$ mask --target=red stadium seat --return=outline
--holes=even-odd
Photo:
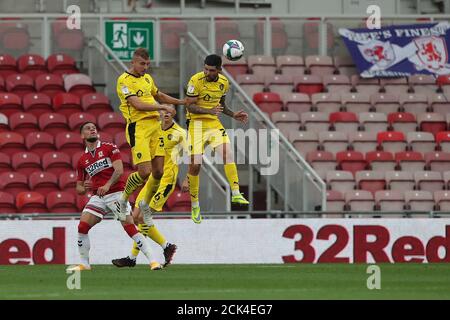
[[[45,74],[47,71],[44,58],[42,56],[35,54],[24,54],[17,59],[17,63],[19,72],[31,76],[34,80],[38,75]]]
[[[42,166],[44,170],[53,173],[58,176],[65,171],[71,171],[72,167],[70,157],[66,153],[60,152],[47,152],[42,157]]]
[[[5,191],[12,194],[14,197],[20,192],[24,191],[28,191],[29,189],[27,178],[24,174],[17,172],[6,172],[1,174],[0,175],[0,190]]]
[[[62,192],[56,191],[48,194],[46,203],[48,208],[50,212],[57,213],[74,213],[79,212],[75,200],[75,195],[67,192]]]
[[[393,154],[389,152],[383,151],[370,151],[372,152],[367,152],[365,156],[366,160],[369,165],[371,170],[378,171],[384,171],[395,170],[396,166],[396,162],[395,162]]]
[[[380,148],[381,147],[383,151],[396,152],[404,151],[406,146],[406,142],[405,135],[401,132],[392,131],[390,132],[379,132],[377,135],[377,140]]]
[[[438,132],[444,131],[447,129],[447,125],[446,120],[443,115],[436,113],[425,113],[423,114],[419,114],[418,117],[418,122],[420,130],[420,131],[429,132],[436,136]]]
[[[330,128],[332,130],[334,129],[335,131],[349,133],[358,131],[359,123],[357,116],[354,113],[350,112],[335,112],[330,114],[329,119],[329,120],[332,125]]]
[[[415,93],[424,94],[431,94],[436,93],[438,86],[437,86],[435,77],[432,75],[418,74],[416,75],[410,75],[408,81],[408,82],[413,89]]]
[[[438,132],[436,135],[436,143],[438,147],[441,151],[448,152],[450,152],[450,131],[441,131],[443,132]]]
[[[362,153],[355,151],[341,151],[336,154],[336,159],[339,165],[338,169],[340,170],[347,171],[351,172],[354,176],[357,171],[365,170],[367,164]]]
[[[88,93],[95,93],[96,90],[93,86],[91,78],[88,75],[79,73],[80,74],[70,74],[65,76],[64,78],[64,82],[65,90],[70,93],[77,95],[80,97]]]
[[[305,64],[310,74],[322,76],[334,74],[335,70],[336,70],[333,63],[332,57],[328,56],[310,55],[312,56],[306,56],[305,60]]]
[[[0,114],[0,132],[10,131],[9,125],[8,122],[8,117],[5,115],[1,113]]]
[[[13,75],[9,75],[6,79],[6,87],[9,92],[14,93],[22,97],[26,94],[31,92],[35,92],[34,82],[32,78],[28,75],[24,74],[11,74]]]
[[[357,184],[358,189],[370,191],[373,195],[377,191],[385,189],[386,186],[385,173],[381,171],[358,171],[355,177]]]
[[[256,55],[252,55],[248,56],[248,64],[251,71],[251,73],[263,76],[264,77],[272,75],[274,75],[276,70],[276,66],[274,58],[272,56]]]
[[[380,80],[380,84],[386,93],[392,93],[396,94],[407,93],[409,89],[409,86],[406,77],[398,77],[396,78],[381,78]]]
[[[67,117],[76,112],[82,112],[83,110],[81,106],[81,102],[79,97],[77,95],[70,93],[57,93],[53,98],[53,105],[55,112],[60,113],[66,116]]]
[[[71,160],[72,168],[75,170],[77,170],[77,166],[78,162],[82,155],[85,151],[84,150],[80,151],[82,150],[76,152],[71,156]]]
[[[438,113],[444,116],[447,116],[448,111],[450,108],[450,94],[432,94],[427,97],[429,98],[430,110],[431,112]]]
[[[14,196],[10,193],[8,192],[4,192],[0,191],[0,214],[16,213],[17,211],[15,204],[15,200]]]
[[[74,130],[78,131],[80,126],[86,122],[91,122],[96,123],[96,119],[95,116],[89,113],[83,112],[72,113],[68,118],[68,122],[70,129],[70,130]]]
[[[396,113],[392,113],[388,114],[388,118],[387,118],[392,131],[396,131],[407,132],[416,131],[417,125],[416,119],[414,115],[412,113],[404,112],[394,112]]]
[[[109,112],[113,111],[112,107],[111,107],[109,99],[104,94],[100,93],[89,93],[82,96],[81,100],[81,104],[84,111],[89,113],[96,117],[105,112]]]
[[[35,79],[35,86],[37,91],[45,94],[52,98],[58,93],[61,92],[65,92],[63,80],[61,76],[56,74],[40,74],[42,75],[38,75]]]
[[[26,150],[23,136],[17,133],[13,132],[0,132],[0,150],[5,153],[12,155],[19,152],[23,152]]]
[[[9,125],[11,129],[11,130],[24,136],[24,137],[28,134],[39,130],[37,118],[32,114],[30,113],[25,113],[19,112],[11,115],[9,119]]]
[[[88,202],[90,198],[93,195],[90,193],[85,194],[87,195],[76,195],[76,203],[78,211],[78,212],[82,212],[82,211]]]
[[[112,135],[125,131],[126,123],[122,115],[116,112],[105,112],[107,113],[102,113],[98,118],[98,124],[99,130],[106,132]]]
[[[25,191],[27,192],[20,192],[17,196],[16,205],[19,213],[44,213],[48,212],[47,208],[45,204],[45,197],[41,193],[35,192],[31,192]]]
[[[72,154],[80,150],[84,150],[84,144],[78,132],[72,132],[66,131],[68,132],[60,132],[56,134],[55,139],[55,145],[58,151],[67,153],[68,154]]]
[[[43,194],[47,194],[54,191],[59,191],[58,183],[58,179],[56,175],[49,172],[37,171],[29,174],[29,184],[30,190]]]
[[[304,93],[305,93],[311,96],[312,94],[322,92],[324,88],[321,77],[316,75],[303,75],[295,77],[294,78],[294,84],[297,92]]]
[[[236,76],[236,79],[240,86],[251,99],[255,94],[259,92],[263,92],[265,88],[265,82],[264,77],[260,75],[250,74],[244,74]]]
[[[190,212],[191,202],[189,193],[183,193],[180,191],[174,191],[167,201],[167,207],[168,207],[170,211],[174,212],[175,211],[183,212],[187,210],[188,207]]]
[[[76,192],[76,187],[77,177],[75,172],[71,171],[66,171],[68,172],[63,172],[59,177],[59,188],[64,191],[75,194]]]
[[[8,117],[12,115],[14,113],[23,111],[21,98],[17,95],[12,93],[0,93],[0,113],[1,113]]]
[[[6,172],[10,172],[12,171],[11,160],[10,156],[8,154],[1,152],[0,155],[0,173]]]
[[[292,76],[303,75],[305,70],[305,66],[304,62],[303,57],[299,56],[287,55],[281,55],[283,56],[278,56],[276,57],[276,61],[277,69],[284,75],[288,75]]]
[[[272,92],[259,92],[261,93],[257,93],[253,96],[253,100],[257,105],[261,111],[266,112],[270,115],[274,112],[278,112],[282,110],[282,108],[283,104],[279,94]]]
[[[99,140],[106,142],[110,142],[113,143],[114,141],[113,136],[110,134],[106,132],[98,132],[98,136]]]
[[[51,151],[55,151],[54,136],[46,132],[35,131],[37,132],[32,132],[27,135],[25,139],[25,144],[27,149],[41,156],[45,153]]]
[[[6,79],[9,75],[18,73],[17,72],[16,61],[14,57],[8,54],[0,54],[0,76]]]
[[[427,191],[406,191],[405,194],[406,210],[417,211],[423,211],[428,212],[434,210],[434,201],[432,193]]]
[[[63,131],[69,131],[70,129],[66,118],[63,114],[55,113],[43,113],[39,118],[39,128],[43,131],[47,132],[53,135],[55,135],[60,132]]]
[[[400,94],[399,97],[400,104],[403,111],[411,113],[415,115],[416,116],[420,114],[420,113],[424,113],[428,111],[429,107],[428,103],[428,99],[427,95],[423,94],[417,94],[410,93],[406,94]]]
[[[1,75],[0,78],[0,92],[4,92],[6,90],[6,86],[4,78]]]
[[[17,172],[23,173],[24,175],[29,176],[31,173],[42,170],[40,157],[36,153],[30,152],[26,152],[22,153],[17,153],[12,156],[11,161],[13,169]]]
[[[425,164],[425,162],[422,153],[413,151],[409,151],[405,152],[397,152],[395,155],[395,159],[399,168],[404,171],[414,172],[416,171],[420,171],[424,170]]]
[[[224,57],[222,57],[223,67],[234,79],[237,79],[238,74],[239,75],[246,74],[248,71],[248,65],[245,57],[243,57],[237,61],[232,61],[228,60]]]
[[[60,53],[50,55],[47,59],[47,67],[50,73],[62,75],[65,74],[79,73],[79,71],[76,66],[75,61],[72,57],[66,54]]]
[[[50,97],[48,95],[41,93],[27,93],[23,98],[23,108],[25,112],[30,113],[37,117],[44,113],[53,111],[53,109]]]
[[[127,153],[123,152],[122,154],[121,152],[121,157],[123,164],[125,171],[126,169],[133,170],[133,165],[130,153]]]
[[[450,75],[441,75],[437,77],[436,82],[437,84],[445,94],[446,92],[447,94],[448,88],[450,88]]]

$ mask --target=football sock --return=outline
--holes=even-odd
[[[189,188],[191,200],[191,203],[192,207],[198,207],[199,205],[198,192],[199,194],[199,175],[196,175],[196,176],[188,174],[187,176],[188,178],[189,184]]]
[[[233,162],[234,163],[229,163],[224,165],[224,170],[230,186],[234,196],[240,194],[239,191],[239,180],[238,176],[237,167],[235,163]]]
[[[149,261],[153,261],[153,256],[152,258],[150,247],[147,243],[144,236],[140,233],[138,231],[135,225],[133,224],[128,224],[123,226],[124,229],[130,237],[134,240],[136,244],[138,249],[142,252],[143,252]],[[129,257],[134,260],[137,258]]]
[[[81,221],[79,222],[78,231],[78,243],[77,243],[79,251],[81,261],[81,265],[82,264],[86,266],[89,266],[89,260],[90,242],[88,233],[91,227],[90,227],[88,223]]]
[[[122,197],[123,200],[127,200],[134,191],[143,184],[145,180],[140,176],[138,172],[132,172],[128,177],[127,181]]]
[[[154,241],[160,245],[164,250],[165,246],[166,248],[167,242],[165,238],[156,227],[157,226],[153,225],[149,227],[147,235]]]
[[[158,189],[160,182],[161,181],[156,179],[152,176],[154,175],[150,175],[146,183],[144,188],[141,191],[141,193],[144,192],[142,199],[148,204],[149,204],[151,199]]]

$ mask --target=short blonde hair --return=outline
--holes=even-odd
[[[150,58],[148,50],[144,48],[140,47],[136,49],[133,54],[133,57],[138,56],[146,60]]]

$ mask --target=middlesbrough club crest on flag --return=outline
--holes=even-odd
[[[395,60],[395,54],[393,48],[389,42],[374,41],[367,44],[359,45],[358,47],[361,53],[366,60],[371,63],[377,65],[381,68],[386,68],[390,66]]]
[[[417,48],[417,55],[422,67],[432,72],[440,73],[439,72],[440,69],[445,68],[448,60],[448,56],[446,43],[443,38],[433,37],[423,37],[414,39],[414,43],[416,44]]]

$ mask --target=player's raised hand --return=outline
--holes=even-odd
[[[220,104],[217,105],[217,106],[211,109],[211,113],[218,116],[219,114],[223,112],[223,106]]]
[[[248,119],[248,114],[242,110],[241,110],[237,112],[236,112],[233,117],[234,119],[243,123],[247,123]]]

